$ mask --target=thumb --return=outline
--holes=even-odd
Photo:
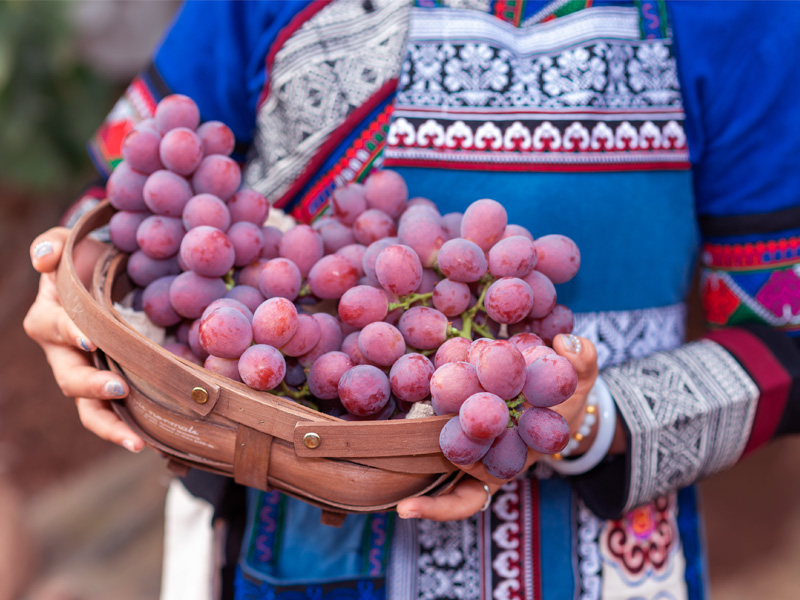
[[[31,262],[35,270],[41,273],[48,273],[55,270],[60,260],[65,243],[69,233],[69,229],[62,227],[56,227],[50,229],[36,237],[32,243],[30,249]]]

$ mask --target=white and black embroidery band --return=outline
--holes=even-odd
[[[393,0],[372,0],[369,4],[359,0],[334,0],[309,18],[277,51],[270,74],[269,94],[257,113],[257,130],[254,142],[257,159],[250,161],[245,176],[248,185],[268,197],[271,202],[279,202],[295,183],[334,131],[342,126],[347,117],[364,104],[388,81],[398,77],[407,36],[410,3]]]
[[[669,352],[664,352],[606,369],[603,376],[631,433],[629,451],[630,469],[630,488],[625,511],[654,498],[735,464],[743,452],[752,426],[759,393],[756,385],[734,358],[719,345],[709,340],[700,340]]]
[[[508,169],[521,168],[535,164],[546,166],[570,165],[597,168],[620,162],[644,162],[652,166],[682,165],[688,160],[677,71],[670,40],[639,40],[638,12],[632,8],[603,7],[590,9],[523,30],[478,11],[413,9],[410,29],[408,56],[404,62],[386,149],[386,161],[397,164],[443,161],[464,165],[476,163]]]

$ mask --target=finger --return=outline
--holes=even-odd
[[[480,511],[487,500],[487,493],[482,483],[474,479],[470,478],[461,481],[450,493],[434,497],[424,496],[405,499],[400,502],[397,507],[398,515],[402,518],[421,518],[438,521],[461,520],[469,517]],[[490,486],[490,491],[493,493],[497,486]]]
[[[132,452],[140,452],[145,446],[144,441],[126,424],[114,413],[107,401],[90,398],[76,398],[76,404],[80,420],[84,427],[101,438],[121,446]]]
[[[32,243],[30,249],[30,254],[33,267],[40,273],[46,273],[54,271],[57,266],[61,256],[63,248],[69,233],[69,229],[62,227],[55,227],[37,236]]]
[[[95,351],[97,347],[74,323],[63,308],[55,302],[41,297],[31,307],[23,322],[23,327],[29,337],[41,344],[68,344],[87,352]]]
[[[558,334],[553,341],[553,348],[559,355],[563,356],[569,360],[575,368],[578,374],[579,381],[582,380],[594,379],[598,373],[597,360],[597,353],[594,344],[588,339],[570,334]]]
[[[86,355],[78,350],[66,346],[54,345],[43,346],[48,361],[51,367],[57,383],[63,394],[68,397],[78,397],[98,399],[112,399],[124,397],[128,394],[129,389],[123,378],[107,371],[101,371],[91,365]]]

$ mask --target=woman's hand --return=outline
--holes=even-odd
[[[65,396],[75,398],[78,413],[83,425],[101,438],[120,445],[133,452],[144,449],[144,442],[111,409],[109,400],[124,397],[129,393],[126,382],[118,375],[97,369],[91,364],[89,353],[97,348],[73,323],[60,303],[55,283],[55,274],[69,231],[64,228],[54,228],[38,236],[31,245],[32,266],[41,274],[38,293],[23,322],[26,333],[42,347],[57,383]],[[75,254],[75,265],[84,285],[88,285],[93,267],[104,247],[101,243],[87,238],[77,246]]]
[[[398,503],[397,512],[401,518],[421,518],[439,521],[459,520],[472,516],[481,510],[487,502],[487,491],[484,487],[484,482],[488,487],[489,495],[494,494],[506,481],[496,479],[488,474],[480,461],[476,463],[458,467],[470,475],[459,481],[449,493],[436,496],[422,496],[407,498]],[[595,346],[587,339],[569,335],[558,335],[554,341],[553,348],[559,354],[565,357],[573,364],[578,374],[578,384],[575,392],[569,399],[554,408],[568,421],[572,435],[580,428],[585,410],[587,397],[598,374],[597,357]],[[526,469],[535,463],[540,455],[529,449]],[[590,436],[581,445],[589,444],[591,440]]]

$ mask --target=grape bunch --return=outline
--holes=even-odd
[[[509,223],[504,206],[491,199],[476,200],[462,213],[441,214],[432,200],[408,197],[407,184],[397,172],[376,169],[363,182],[344,185],[331,194],[329,213],[310,225],[298,224],[284,231],[264,224],[271,208],[262,194],[241,186],[241,168],[230,156],[234,146],[233,132],[222,122],[200,123],[199,109],[190,98],[174,94],[159,102],[154,118],[141,122],[124,138],[123,159],[109,178],[106,195],[117,210],[110,223],[112,243],[129,255],[128,275],[141,291],[138,302],[151,321],[171,332],[169,351],[259,391],[267,391],[347,420],[404,418],[412,414],[454,415],[443,427],[439,442],[445,456],[459,466],[482,460],[489,474],[506,480],[523,469],[529,448],[546,454],[560,451],[569,439],[568,423],[552,409],[575,391],[578,377],[570,362],[550,348],[555,335],[572,331],[573,312],[556,302],[556,285],[570,280],[581,265],[576,243],[562,234],[534,238],[526,228]]]

